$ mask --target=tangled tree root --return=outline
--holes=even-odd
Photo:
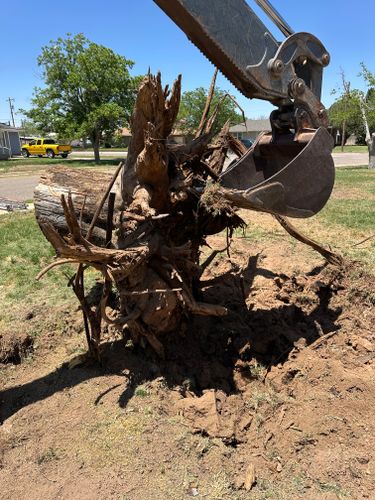
[[[185,145],[169,145],[168,141],[178,113],[181,89],[181,76],[177,79],[171,90],[162,87],[160,73],[156,77],[148,74],[140,88],[131,122],[132,138],[126,162],[120,164],[113,177],[109,179],[105,174],[88,174],[60,167],[45,175],[36,189],[35,196],[36,216],[43,233],[56,250],[57,259],[38,276],[57,265],[68,263],[78,264],[78,268],[70,283],[81,304],[87,338],[91,354],[99,358],[102,323],[107,323],[124,335],[130,335],[135,343],[144,338],[162,358],[165,352],[158,336],[177,329],[188,314],[220,316],[227,314],[225,307],[201,302],[197,285],[209,258],[203,266],[199,264],[200,249],[207,235],[214,234],[226,229],[228,237],[227,248],[234,228],[246,225],[238,214],[236,205],[231,194],[217,184],[229,148],[240,157],[244,152],[243,145],[229,134],[229,123],[225,125],[214,141],[212,129],[217,109],[210,118],[203,121],[194,140]],[[101,272],[103,284],[100,300],[95,305],[90,304],[85,293],[84,272],[89,265]],[[311,245],[330,261],[341,262],[337,256],[304,236],[299,240]],[[285,229],[296,238],[299,233],[283,219],[278,219]],[[109,305],[112,290],[116,290],[117,302],[113,307]],[[102,194],[106,182],[107,188]]]

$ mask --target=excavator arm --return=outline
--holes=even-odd
[[[272,132],[260,135],[252,148],[237,162],[220,176],[222,185],[234,191],[240,207],[295,217],[308,217],[318,212],[326,203],[332,190],[334,181],[334,167],[331,153],[334,142],[327,130],[328,122],[326,110],[320,101],[323,69],[330,62],[330,56],[323,44],[313,35],[306,33],[294,33],[268,0],[255,0],[275,23],[286,37],[282,43],[276,40],[245,0],[154,0],[213,64],[247,97],[268,100],[276,106],[270,117]]]

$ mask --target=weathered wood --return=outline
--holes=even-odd
[[[221,316],[227,312],[223,306],[202,303],[194,298],[193,283],[202,274],[198,263],[199,245],[210,231],[208,221],[214,217],[214,231],[227,227],[234,222],[225,211],[214,216],[199,205],[201,194],[207,175],[205,170],[210,171],[210,159],[213,152],[215,167],[220,170],[225,153],[218,150],[224,147],[225,139],[210,147],[212,120],[205,124],[207,132],[183,147],[171,147],[166,144],[178,112],[181,89],[181,78],[176,79],[171,91],[162,87],[160,74],[155,77],[148,74],[140,88],[131,122],[132,138],[126,163],[120,175],[121,181],[115,190],[120,201],[116,203],[114,221],[114,236],[110,247],[106,248],[109,236],[107,220],[109,191],[112,175],[84,170],[54,169],[43,175],[35,191],[35,206],[37,219],[44,234],[56,250],[58,260],[45,270],[65,262],[78,263],[78,270],[72,284],[83,310],[90,351],[98,356],[102,320],[121,330],[128,329],[135,342],[143,335],[162,357],[164,348],[156,336],[177,329],[186,313]],[[86,299],[83,282],[84,266],[92,266],[103,274],[103,295],[96,307],[90,307]],[[109,313],[107,303],[112,286],[117,290],[118,306],[115,312]],[[202,169],[202,160],[207,161],[208,168]],[[227,126],[221,136],[227,136]]]
[[[231,122],[227,121],[218,135],[214,144],[214,150],[211,156],[209,166],[217,175],[221,173],[229,147],[229,142],[228,140],[230,123]]]
[[[171,91],[162,88],[160,72],[156,77],[148,73],[139,89],[131,122],[132,139],[129,146],[127,161],[122,176],[121,190],[123,201],[129,205],[134,200],[136,191],[143,190],[136,195],[137,201],[135,208],[144,207],[146,204],[159,209],[167,204],[168,172],[168,167],[166,149],[166,140],[171,132],[178,113],[181,93],[181,75],[175,81]]]
[[[95,211],[103,195],[103,188],[108,185],[112,176],[112,172],[98,172],[93,170],[83,169],[70,169],[64,166],[59,166],[50,169],[41,175],[39,183],[36,187],[34,193],[34,201],[36,218],[39,224],[44,221],[48,221],[61,235],[66,235],[69,231],[61,202],[61,195],[67,196],[70,192],[75,206],[77,218],[81,220],[81,226],[83,234],[87,233],[94,216]],[[93,230],[93,241],[100,245],[100,244],[105,241],[108,201],[104,205]]]
[[[196,132],[195,137],[196,138],[200,137],[202,134],[209,114],[212,101],[214,94],[218,70],[216,67],[213,75],[209,91],[207,97],[205,105],[200,122],[200,123]]]
[[[239,157],[243,156],[248,150],[247,148],[240,140],[229,134],[228,139],[229,146],[233,153],[237,155]]]

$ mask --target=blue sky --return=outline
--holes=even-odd
[[[43,85],[36,59],[42,46],[68,32],[75,34],[81,32],[94,42],[110,47],[115,51],[136,62],[133,71],[134,75],[145,73],[150,65],[152,72],[161,70],[164,83],[171,83],[179,72],[183,74],[183,90],[189,90],[199,86],[208,87],[214,68],[152,0],[108,0],[104,2],[83,0],[79,1],[66,0],[62,2],[41,0],[32,5],[24,0],[16,2],[2,1],[0,39],[2,48],[0,84],[0,121],[7,121],[11,118],[6,98],[15,98],[15,108],[29,108],[33,87]],[[299,0],[273,0],[273,4],[295,31],[307,31],[319,37],[331,54],[331,64],[324,72],[323,93],[323,102],[328,107],[332,102],[331,90],[340,83],[340,68],[344,69],[353,87],[361,87],[361,81],[357,76],[360,70],[359,64],[362,60],[375,73],[375,30],[374,26],[375,0],[311,0],[304,3]],[[239,94],[222,75],[217,84],[237,97],[247,116],[255,118],[261,115],[268,115],[272,108],[268,103],[257,100],[249,100]],[[247,0],[268,27],[272,26],[252,0]],[[284,37],[276,28],[271,29],[280,41]],[[21,116],[17,114],[16,122],[20,123]]]

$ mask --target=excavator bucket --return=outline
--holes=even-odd
[[[220,179],[222,186],[231,190],[231,197],[238,207],[256,210],[296,218],[305,218],[313,216],[321,210],[328,200],[333,188],[335,173],[333,160],[331,154],[333,146],[333,138],[323,126],[316,130],[310,129],[301,131],[295,139],[293,134],[273,137],[272,133],[262,134],[245,155],[223,172]]]
[[[212,63],[247,97],[267,100],[279,107],[270,116],[273,133],[261,135],[255,145],[237,162],[221,175],[222,186],[231,190],[228,194],[237,206],[297,218],[310,217],[321,210],[329,198],[334,182],[334,165],[331,155],[333,140],[327,130],[328,116],[320,100],[323,68],[329,64],[330,56],[323,44],[314,36],[308,33],[294,33],[272,6],[268,0],[255,0],[286,36],[285,41],[279,42],[250,7],[246,0],[154,0],[184,32]]]

